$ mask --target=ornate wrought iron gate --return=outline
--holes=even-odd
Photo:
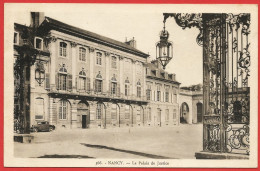
[[[197,43],[203,47],[203,99],[204,103],[203,108],[204,112],[203,121],[203,150],[211,152],[224,152],[244,154],[249,154],[249,141],[250,101],[250,87],[249,80],[250,55],[249,51],[250,45],[249,41],[250,27],[250,14],[240,14],[236,15],[232,14],[196,14],[164,13],[165,21],[170,16],[174,17],[178,25],[185,29],[185,28],[196,27],[200,29],[200,33],[197,38]]]

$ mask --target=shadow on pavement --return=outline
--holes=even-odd
[[[121,149],[113,148],[114,147],[109,147],[101,145],[96,145],[81,143],[81,145],[85,145],[84,146],[92,148],[105,149],[116,151],[127,153],[136,155],[143,156],[148,158],[159,159],[174,159],[172,158],[166,157],[164,156],[156,155],[145,153],[133,151]]]
[[[39,158],[94,158],[92,157],[91,157],[83,155],[61,155],[55,154],[53,155],[46,155],[38,157]]]

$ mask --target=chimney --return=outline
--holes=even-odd
[[[125,43],[135,48],[136,48],[136,39],[135,41],[133,36],[133,39],[129,40],[131,41],[127,41],[127,38],[125,42]]]
[[[45,17],[44,18],[44,13],[42,12],[31,12],[31,25],[30,26],[34,28],[40,27],[38,26],[43,22]]]

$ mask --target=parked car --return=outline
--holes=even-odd
[[[37,122],[37,124],[36,125],[32,125],[31,130],[32,132],[47,131],[51,131],[55,129],[55,126],[54,125],[50,125],[49,122],[45,121],[40,121],[42,122]]]

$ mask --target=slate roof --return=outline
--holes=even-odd
[[[129,52],[134,54],[145,58],[149,57],[149,54],[147,54],[125,43],[106,37],[89,31],[76,27],[72,26],[62,22],[49,17],[45,17],[45,21],[42,23],[40,27],[51,27],[48,29],[53,29],[59,31],[79,37],[87,39],[98,43],[103,44],[107,46]]]

